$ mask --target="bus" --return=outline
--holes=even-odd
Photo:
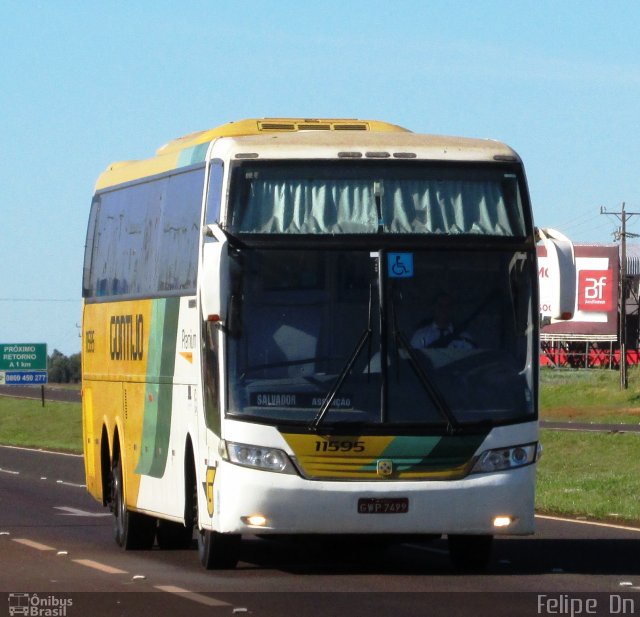
[[[269,118],[234,122],[169,142],[150,159],[113,163],[98,179],[89,217],[83,275],[83,428],[87,490],[113,513],[115,541],[125,549],[196,547],[206,569],[236,567],[243,534],[358,537],[367,542],[446,536],[452,561],[459,568],[482,568],[489,562],[494,535],[533,533],[535,468],[538,457],[538,363],[539,327],[536,241],[542,236],[558,277],[571,278],[572,248],[566,237],[534,228],[523,164],[515,151],[496,141],[420,135],[392,124],[373,120]],[[555,317],[567,319],[574,306],[566,285],[558,282]]]

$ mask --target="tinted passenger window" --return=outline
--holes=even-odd
[[[151,296],[170,292],[195,293],[199,232],[204,167],[164,176],[150,181],[100,193],[94,201],[95,232],[89,231],[88,244],[93,243],[93,250],[86,250],[86,258],[91,260],[90,266],[84,264],[88,275],[85,279],[84,297],[126,296]]]

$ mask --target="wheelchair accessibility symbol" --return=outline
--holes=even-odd
[[[389,278],[410,278],[414,276],[413,259],[413,253],[388,253],[388,274]]]

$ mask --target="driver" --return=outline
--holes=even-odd
[[[450,295],[446,293],[441,293],[436,298],[433,321],[417,330],[412,337],[410,344],[415,348],[444,348],[462,350],[469,350],[475,347],[472,338],[467,332],[459,331],[454,327],[452,319],[452,300]]]

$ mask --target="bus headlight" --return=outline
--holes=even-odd
[[[511,469],[525,466],[533,463],[536,461],[538,450],[537,443],[532,443],[512,447],[489,450],[482,453],[479,457],[472,470],[472,473],[486,473]]]
[[[295,473],[294,469],[286,453],[279,449],[256,446],[231,442],[224,442],[223,457],[230,462],[241,466],[268,471],[283,473]]]

